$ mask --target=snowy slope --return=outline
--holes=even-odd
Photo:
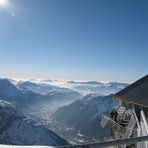
[[[8,145],[0,145],[0,148],[56,148],[53,146],[22,146]]]
[[[33,120],[26,117],[19,111],[10,103],[2,100],[0,100],[0,143],[3,144],[22,145],[49,145],[53,146],[66,145],[67,143],[65,140],[61,138],[57,135],[39,123]]]

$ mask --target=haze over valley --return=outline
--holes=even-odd
[[[113,107],[117,105],[117,101],[110,96],[111,93],[114,93],[127,86],[129,84],[125,83],[113,82],[103,83],[95,81],[82,82],[68,81],[63,82],[55,80],[53,81],[46,80],[38,81],[17,81],[9,79],[0,79],[0,96],[1,100],[5,100],[15,106],[17,111],[21,111],[26,116],[31,119],[41,123],[45,127],[54,132],[70,143],[75,143],[91,142],[94,135],[98,141],[103,139],[104,132],[103,128],[98,124],[101,119],[101,113],[108,113]],[[78,92],[77,88],[81,88]],[[6,143],[10,144],[8,141]]]

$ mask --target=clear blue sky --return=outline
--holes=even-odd
[[[7,6],[4,1],[0,6],[0,76],[24,78],[38,78],[86,80],[127,81],[131,82],[147,74],[148,70],[148,0],[4,0],[7,1]]]

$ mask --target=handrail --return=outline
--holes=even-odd
[[[138,128],[140,129],[140,125],[135,111],[133,107],[133,113],[137,123]]]
[[[133,113],[132,113],[128,124],[126,128],[125,132],[123,136],[123,138],[130,138],[131,135],[134,128],[136,124],[135,118]],[[126,145],[128,144],[124,144],[123,146],[122,144],[122,148],[126,148]]]
[[[137,143],[145,141],[148,141],[148,136],[141,136],[143,137],[138,137],[130,138],[126,139],[116,140],[105,141],[97,143],[90,143],[78,145],[74,145],[60,146],[41,146],[37,145],[33,146],[29,146],[13,145],[0,145],[0,147],[5,148],[37,148],[35,147],[40,148],[96,148],[105,147],[114,146],[118,146],[124,144]]]
[[[125,144],[137,143],[141,142],[148,141],[148,136],[140,136],[142,137],[137,137],[124,139],[116,140],[105,141],[97,143],[90,143],[78,145],[74,145],[60,146],[41,146],[37,145],[31,146],[13,145],[0,145],[0,147],[5,148],[37,148],[35,147],[40,148],[44,147],[47,148],[99,148],[104,147],[115,146],[119,146]]]
[[[127,126],[126,129],[125,133],[123,138],[130,138],[132,132],[136,124],[135,118],[133,112],[131,116],[131,117]]]
[[[141,116],[145,126],[147,134],[148,134],[148,126],[144,113],[142,109],[141,111]]]
[[[141,112],[141,123],[140,121],[141,129],[141,136],[145,136],[148,135],[148,127],[145,115],[142,109]],[[146,141],[142,143],[141,144],[143,148],[148,148],[148,141]]]
[[[89,144],[91,143],[79,145],[73,145],[58,147],[59,148],[99,148],[104,147],[115,146],[119,146],[125,144],[137,143],[145,141],[148,141],[148,136],[144,136],[140,137],[137,137],[124,139],[116,140],[105,141],[97,143],[93,143]]]
[[[124,127],[116,122],[110,118],[103,114],[102,113],[102,117],[105,117],[106,118],[113,123],[119,127],[123,129],[124,129]]]

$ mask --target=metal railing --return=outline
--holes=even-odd
[[[37,148],[35,147],[40,148],[103,148],[113,146],[119,146],[125,144],[137,143],[141,142],[148,141],[148,136],[141,136],[143,137],[130,138],[126,139],[116,140],[105,141],[97,143],[91,143],[78,145],[74,145],[60,146],[36,146],[38,145],[34,146],[24,146],[8,145],[0,145],[1,148]],[[142,146],[141,148],[143,148]]]
[[[104,115],[102,117],[102,121],[101,123],[102,127],[108,126],[109,127],[112,129],[113,129],[114,133],[114,137],[112,138],[116,139],[118,139],[118,136],[120,140],[121,139],[130,139],[131,135],[133,137],[137,136],[136,138],[143,136],[148,136],[148,125],[147,120],[143,111],[141,109],[141,120],[139,121],[138,119],[135,111],[133,107],[133,110],[131,110],[131,115],[129,120],[127,126],[125,126],[125,128],[110,118]],[[137,148],[148,148],[148,140],[143,141],[145,142],[139,142],[136,144]],[[120,148],[126,148],[126,147],[128,143],[127,143],[120,145]],[[116,138],[115,133],[117,133],[119,133],[119,135],[117,134],[117,138]]]
[[[119,124],[110,118],[103,114],[102,116],[102,120],[101,123],[100,123],[103,128],[105,128],[105,126],[111,125],[111,128],[112,126],[115,127],[120,131],[124,131],[124,127]]]
[[[132,114],[128,124],[126,127],[125,134],[124,132],[123,138],[130,138],[131,135],[134,128],[136,124],[136,121],[134,115]]]
[[[122,138],[125,139],[126,138],[130,138],[132,134],[134,128],[136,124],[136,120],[134,115],[132,112],[128,125],[127,124],[125,132]],[[126,148],[126,144],[121,146],[123,147],[121,148]]]
[[[78,145],[72,145],[61,147],[58,148],[102,148],[114,146],[120,146],[126,144],[138,143],[141,142],[146,141],[148,140],[148,136],[144,136],[142,137],[138,137],[125,139],[115,140],[106,141],[97,143],[86,144]]]
[[[141,132],[140,131],[141,136],[145,136],[148,135],[148,126],[146,118],[144,113],[141,109],[141,118],[140,122]],[[140,147],[144,148],[148,148],[148,141],[147,141],[140,143]]]
[[[119,146],[125,144],[137,143],[141,142],[148,141],[148,136],[141,136],[143,137],[130,138],[126,139],[116,140],[105,141],[97,143],[91,143],[78,145],[74,145],[60,146],[36,146],[38,145],[32,146],[26,146],[10,145],[0,145],[0,148],[102,148],[114,146]],[[143,148],[142,146],[141,148]]]

